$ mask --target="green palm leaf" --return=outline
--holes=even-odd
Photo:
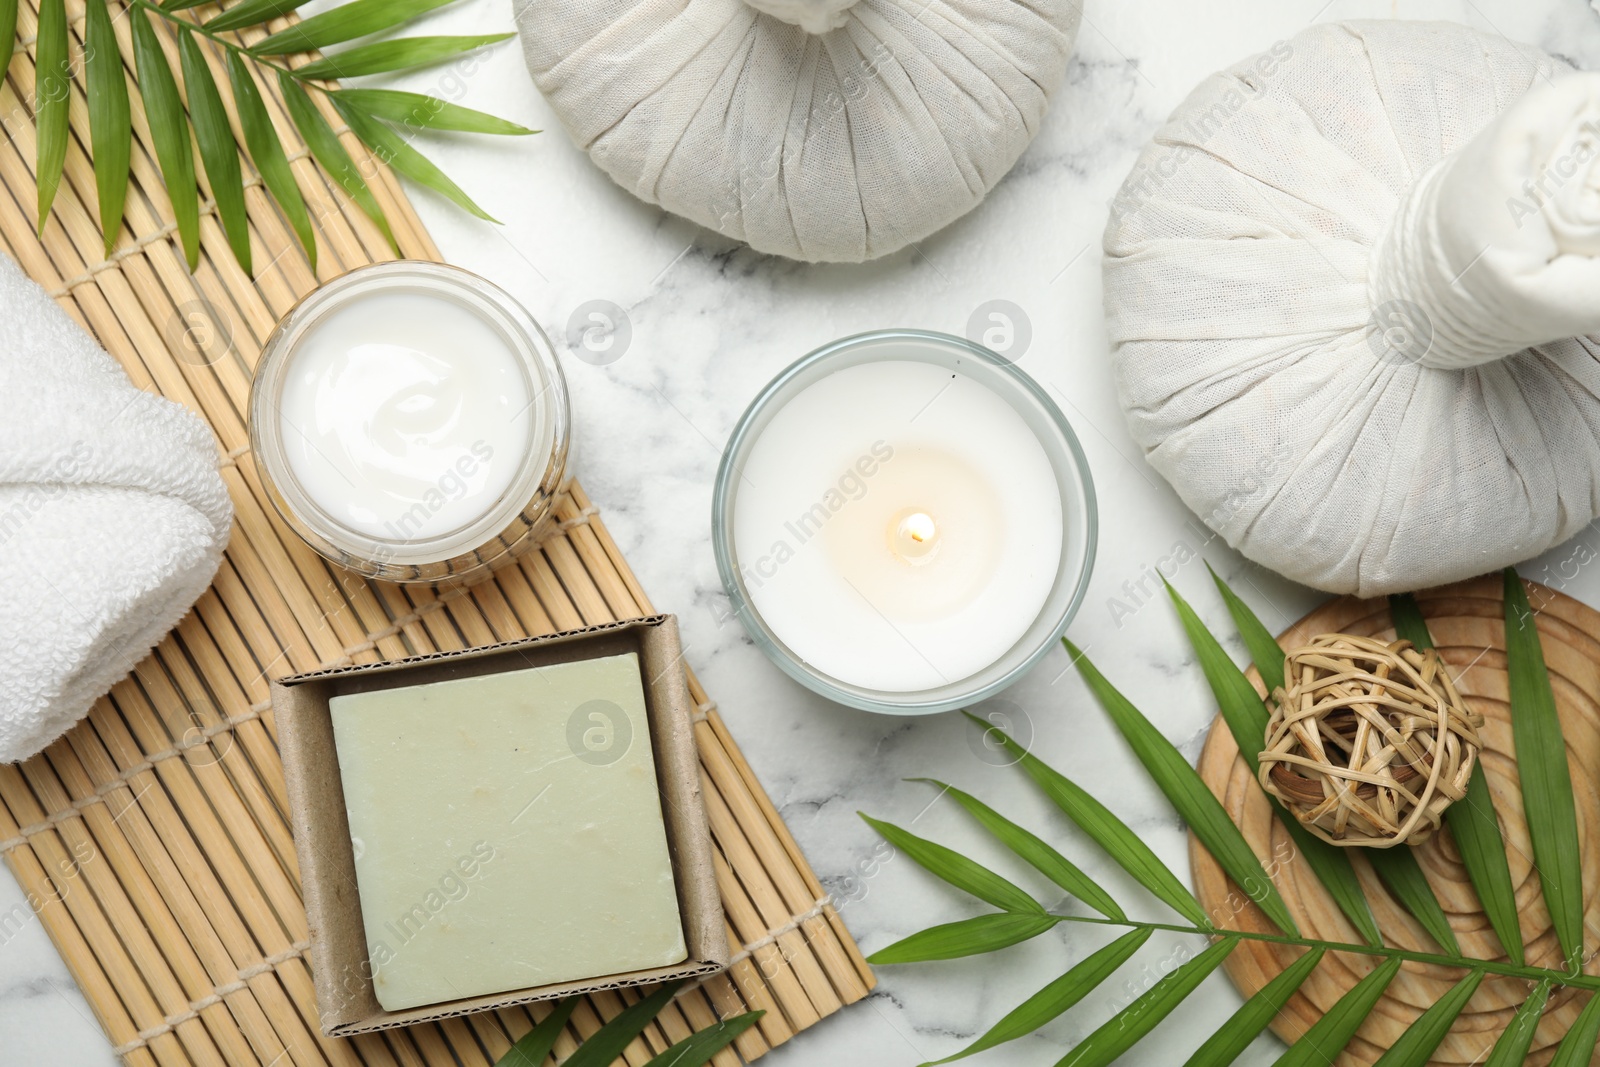
[[[1060,977],[1055,979],[1010,1012],[974,1042],[956,1054],[919,1066],[930,1067],[955,1061],[1029,1034],[1065,1012],[1094,990],[1148,941],[1154,931],[1150,928],[1132,930],[1089,956]]]
[[[1284,686],[1284,654],[1276,639],[1254,612],[1216,573],[1207,562],[1207,569],[1221,594],[1238,631],[1269,694]],[[1169,594],[1176,594],[1168,582]]]
[[[1004,845],[1038,870],[1061,888],[1108,918],[1123,919],[1127,916],[1107,892],[1058,851],[1036,836],[998,813],[969,794],[936,779],[913,779],[940,787],[942,794],[951,797]]]
[[[187,116],[166,56],[149,21],[141,12],[131,12],[130,19],[139,86],[166,193],[171,203],[185,257],[191,272],[198,263],[199,237],[198,206],[199,200]]]
[[[1453,955],[1459,955],[1461,950],[1448,919],[1410,848],[1399,848],[1366,850],[1367,858],[1382,881],[1402,906],[1415,917],[1440,946]]]
[[[1401,967],[1401,959],[1395,957],[1387,960],[1355,985],[1276,1061],[1275,1067],[1326,1067],[1348,1043],[1375,1006]]]
[[[397,256],[400,251],[385,215],[350,156],[322,114],[314,105],[298,82],[285,72],[278,74],[279,85],[291,119],[317,161],[375,224]]]
[[[189,30],[179,32],[179,54],[196,141],[223,229],[236,258],[247,274],[252,273],[248,214],[245,202],[238,148],[217,86],[204,56]]]
[[[70,68],[67,46],[67,19],[63,0],[40,0],[36,41],[35,119],[37,130],[37,149],[36,172],[39,233],[42,235],[61,180],[69,136]]]
[[[647,996],[627,1007],[581,1044],[577,1050],[563,1062],[563,1067],[609,1067],[671,1001],[683,982],[677,981],[664,984]]]
[[[1233,880],[1281,930],[1292,935],[1299,934],[1292,916],[1240,830],[1189,762],[1163,734],[1095,668],[1092,662],[1072,643],[1063,639],[1087,684],[1145,768],[1194,833]]]
[[[387,219],[350,155],[305,93],[306,86],[335,99],[348,125],[401,174],[434,190],[481,218],[491,218],[453,181],[388,125],[498,135],[522,135],[538,132],[486,113],[421,94],[379,89],[337,90],[320,83],[334,77],[409,69],[449,59],[509,39],[513,33],[415,37],[364,44],[293,70],[270,57],[300,53],[390,30],[449,3],[453,0],[351,0],[273,33],[251,48],[231,35],[293,13],[307,0],[244,0],[204,21],[182,14],[216,0],[136,0],[112,13],[106,0],[90,0],[85,9],[84,56],[89,146],[106,255],[111,253],[122,223],[130,172],[133,107],[114,29],[115,18],[130,13],[137,87],[189,270],[198,266],[200,191],[192,152],[197,145],[219,221],[238,262],[251,272],[251,249],[241,156],[253,163],[269,196],[279,205],[315,269],[314,227],[250,64],[276,68],[291,120],[319,164],[374,222],[393,251],[402,254]],[[39,0],[34,101],[38,227],[42,235],[63,178],[68,147],[73,59],[65,0]],[[205,47],[221,48],[236,101],[242,152],[206,58]],[[16,50],[20,0],[0,0],[0,75]],[[181,93],[151,19],[169,22],[175,30],[185,90]]]
[[[858,811],[859,816],[882,835],[886,840],[921,866],[952,885],[1005,911],[1041,915],[1045,911],[1029,894],[1000,875],[948,848],[917,836],[895,825],[877,820]]]
[[[369,147],[378,158],[403,175],[447,197],[477,217],[490,221],[497,221],[480,207],[449,177],[384,123],[371,117],[334,94],[332,99],[336,109],[359,139]]]
[[[284,149],[251,72],[237,53],[229,52],[228,57],[228,73],[246,145],[264,184],[282,210],[305,250],[309,262],[314,271],[316,264],[316,242],[310,218]]]
[[[1498,818],[1481,760],[1474,762],[1466,797],[1446,810],[1445,817],[1463,863],[1488,918],[1509,958],[1519,965],[1526,961],[1514,888]],[[1406,594],[1390,596],[1390,612],[1398,637],[1408,640],[1420,650],[1435,647],[1415,597]]]
[[[281,17],[303,6],[309,0],[245,0],[206,21],[203,28],[213,33],[250,27]]]
[[[1588,1067],[1597,1047],[1597,1040],[1600,1036],[1600,993],[1591,993],[1588,1001],[1558,1047],[1555,1055],[1548,1067]]]
[[[1192,927],[1113,916],[1008,910],[923,931],[872,957],[875,963],[969,955],[1010,945],[1062,923],[1124,927],[1127,935],[1035,993],[966,1048],[940,1063],[963,1058],[1027,1034],[1068,1010],[1102,982],[1158,929],[1221,939],[1194,960],[1176,970],[1068,1054],[1059,1065],[1102,1067],[1126,1052],[1192,992],[1241,940],[1304,949],[1303,955],[1241,1006],[1191,1057],[1187,1067],[1227,1067],[1255,1040],[1330,952],[1373,958],[1374,967],[1277,1060],[1279,1067],[1326,1067],[1357,1033],[1406,961],[1426,967],[1456,968],[1467,975],[1384,1052],[1379,1067],[1424,1067],[1488,974],[1523,979],[1532,991],[1490,1053],[1486,1067],[1511,1067],[1524,1059],[1553,987],[1564,986],[1594,994],[1562,1042],[1551,1067],[1585,1067],[1600,1036],[1600,979],[1574,968],[1560,970],[1495,959],[1464,958],[1447,929],[1442,953],[1213,927],[1194,899],[1127,826],[1081,788],[1031,755],[1003,732],[969,715],[987,735],[998,738],[1036,785],[1133,877],[1181,913]],[[1523,591],[1513,573],[1507,573],[1506,607],[1513,715],[1532,709],[1533,741],[1566,768],[1549,680]],[[1221,703],[1251,733],[1265,712],[1252,686],[1245,700],[1242,675],[1175,591],[1172,596]],[[1003,907],[1015,904],[996,895],[1022,892],[1002,877],[942,847],[876,822],[879,831],[935,873]],[[1046,843],[968,794],[935,781],[998,840],[1060,885],[1083,873]],[[1179,777],[1168,755],[1153,756],[1155,728],[1084,660],[1085,678],[1158,780]],[[1403,597],[1395,602],[1398,632],[1412,630],[1419,646],[1428,640],[1418,612]],[[1439,905],[1418,868],[1416,882],[1398,891],[1422,914]],[[1230,610],[1243,628],[1266,632],[1230,590]],[[1569,780],[1549,801],[1572,808]],[[1530,763],[1528,740],[1519,734],[1519,754]],[[1409,867],[1390,877],[1405,887]],[[1529,799],[1530,822],[1538,805]]]
[[[573,1011],[581,998],[574,996],[563,999],[557,1003],[550,1013],[496,1061],[496,1067],[542,1067],[546,1059],[551,1055],[555,1045]]]
[[[300,78],[339,79],[418,68],[515,37],[511,32],[486,35],[458,36],[425,36],[409,37],[359,46],[325,56],[298,69],[296,73]]]
[[[1260,1035],[1298,990],[1323,958],[1325,950],[1319,947],[1307,952],[1258,991],[1190,1057],[1184,1067],[1227,1067]]]
[[[1270,717],[1254,687],[1180,594],[1168,583],[1167,590],[1224,719],[1254,779],[1259,781],[1259,755]],[[1309,833],[1276,799],[1268,796],[1270,804],[1298,850],[1358,933],[1369,945],[1382,945],[1382,939],[1350,859],[1344,852]],[[1257,670],[1274,690],[1282,686],[1282,651],[1252,611],[1213,573],[1236,623],[1256,661]]]
[[[343,100],[369,115],[394,123],[403,129],[420,128],[500,135],[527,135],[539,132],[489,114],[426,95],[398,90],[357,88],[335,90],[331,94],[336,100]],[[300,73],[310,70],[309,66],[301,69]]]
[[[1484,978],[1484,971],[1474,970],[1423,1013],[1380,1058],[1373,1067],[1425,1067]]]
[[[3,56],[3,63],[0,63],[0,77],[8,70],[17,42],[16,28],[19,8],[18,0],[0,0],[0,56]]]
[[[1551,989],[1551,983],[1547,980],[1540,982],[1516,1013],[1512,1021],[1497,1041],[1483,1067],[1521,1067],[1524,1063]]]
[[[1523,584],[1512,567],[1504,571],[1504,603],[1511,720],[1526,821],[1542,892],[1567,965],[1576,967],[1583,957],[1583,884],[1573,791],[1565,743],[1534,618]]]
[[[764,1010],[757,1010],[725,1019],[678,1042],[646,1063],[644,1067],[702,1067],[724,1048],[729,1045],[764,1016]]]
[[[352,0],[333,9],[311,17],[267,37],[248,49],[253,55],[274,56],[324,49],[331,45],[393,28],[454,1],[452,0]]]
[[[932,927],[911,935],[872,954],[868,959],[872,964],[898,964],[960,958],[1000,950],[1033,938],[1055,927],[1063,920],[1047,914],[1002,912],[982,915]]]
[[[1210,921],[1194,896],[1168,869],[1138,835],[1086,791],[1035,757],[1006,734],[968,712],[963,713],[991,736],[998,737],[1024,771],[1055,804],[1137,881],[1154,895],[1202,928],[1210,928]]]
[[[1219,941],[1163,977],[1145,993],[1076,1046],[1058,1062],[1057,1067],[1104,1067],[1114,1061],[1151,1031],[1220,965],[1238,944],[1238,937],[1228,937]]]
[[[96,181],[99,212],[105,254],[109,256],[122,222],[130,170],[132,130],[130,103],[121,55],[109,13],[103,0],[90,0],[86,5],[85,58],[92,158]]]

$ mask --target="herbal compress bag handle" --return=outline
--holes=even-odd
[[[1536,49],[1454,24],[1383,21],[1317,26],[1200,84],[1146,148],[1115,201],[1105,237],[1105,300],[1120,395],[1132,433],[1188,505],[1241,552],[1273,570],[1318,588],[1367,596],[1449,582],[1526,559],[1575,535],[1600,512],[1600,362],[1600,205],[1600,75],[1577,73]]]
[[[933,232],[973,208],[1007,171],[1038,130],[1049,97],[1062,80],[1081,10],[1074,0],[521,0],[515,9],[529,68],[538,87],[574,138],[606,173],[634,195],[767,252],[807,261],[862,261],[894,251]]]

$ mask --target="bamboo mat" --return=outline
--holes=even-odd
[[[1528,964],[1560,970],[1562,957],[1534,870],[1511,735],[1502,578],[1494,574],[1415,594],[1435,644],[1468,705],[1484,715],[1482,763],[1506,842]],[[1600,775],[1600,612],[1539,583],[1527,583],[1575,780],[1585,893],[1585,922],[1591,946],[1600,922],[1600,798],[1592,784]],[[1198,768],[1260,857],[1280,857],[1274,879],[1300,930],[1309,936],[1351,944],[1360,938],[1299,855],[1219,718],[1210,731]],[[1466,972],[1438,966],[1406,964],[1350,1043],[1333,1062],[1339,1067],[1369,1067]],[[1440,832],[1412,849],[1466,956],[1506,959],[1449,834]],[[1433,1067],[1471,1067],[1482,1064],[1530,990],[1520,978],[1488,975],[1428,1062]],[[1284,1041],[1296,1040],[1375,966],[1370,958],[1331,952],[1271,1024]],[[1341,597],[1321,605],[1278,638],[1287,649],[1320,633],[1340,632],[1393,640],[1387,600]],[[1213,857],[1190,836],[1197,897],[1209,913],[1234,915],[1229,925],[1262,933],[1277,930],[1253,903],[1239,910],[1236,891]],[[1388,944],[1418,952],[1440,951],[1422,927],[1394,901],[1364,857],[1354,861],[1375,918]],[[1245,942],[1223,964],[1243,995],[1251,995],[1293,962],[1297,952],[1262,942]],[[1557,989],[1550,995],[1525,1063],[1531,1067],[1547,1065],[1587,999],[1575,989]],[[1586,958],[1585,971],[1600,974],[1600,959]],[[1600,1065],[1599,1048],[1584,1063]]]
[[[128,1065],[384,1066],[490,1065],[546,1011],[538,1005],[346,1039],[321,1036],[305,952],[307,934],[267,685],[269,677],[487,643],[655,612],[590,501],[576,483],[562,506],[558,533],[492,580],[448,591],[371,583],[326,563],[285,528],[272,511],[248,450],[245,415],[251,372],[264,337],[300,295],[354,266],[394,257],[374,226],[310,161],[267,84],[268,100],[317,228],[320,254],[316,277],[256,181],[247,187],[257,278],[238,269],[209,203],[202,206],[202,261],[192,277],[182,262],[137,97],[127,220],[109,260],[98,236],[80,69],[71,104],[73,136],[55,212],[39,238],[34,223],[33,37],[36,10],[24,2],[19,28],[23,44],[1,91],[0,244],[122,363],[135,383],[199,411],[216,433],[237,522],[216,582],[176,630],[63,739],[24,764],[0,766],[0,848],[108,1035]],[[622,1058],[633,1065],[719,1017],[761,1007],[766,1017],[714,1062],[724,1067],[751,1060],[868,992],[874,977],[704,691],[690,675],[703,780],[734,961],[731,968],[682,994]],[[393,177],[345,135],[387,214],[406,258],[439,257]],[[637,996],[613,991],[592,995],[577,1010],[556,1052],[562,1055]],[[70,5],[75,56],[82,48],[82,4]],[[117,17],[115,29],[128,52],[129,17]]]

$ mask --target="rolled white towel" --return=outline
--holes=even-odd
[[[135,388],[120,367],[6,256],[0,260],[0,392],[7,409],[0,421],[0,763],[32,756],[72,726],[176,624],[211,582],[227,540],[233,510],[218,470],[216,442],[204,422],[178,404]]]
[[[1600,149],[1600,72],[1562,72],[1536,83],[1459,150],[1443,158],[1413,186],[1373,259],[1372,302],[1375,309],[1403,307],[1401,318],[1418,318],[1414,352],[1408,353],[1427,367],[1460,368],[1493,362],[1542,344],[1600,332]]]

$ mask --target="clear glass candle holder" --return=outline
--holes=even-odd
[[[564,378],[548,338],[530,314],[503,289],[463,269],[426,261],[395,261],[358,268],[319,287],[300,301],[278,324],[265,344],[252,384],[249,415],[251,445],[266,493],[287,525],[319,553],[336,564],[372,578],[401,582],[457,582],[477,577],[531,545],[552,525],[556,498],[565,486],[571,445],[570,412]],[[318,500],[297,475],[286,449],[291,434],[302,432],[287,423],[282,408],[286,386],[298,354],[313,331],[375,295],[427,297],[449,302],[489,329],[509,349],[527,399],[527,446],[521,455],[505,458],[517,464],[503,492],[450,528],[414,532],[402,522],[388,535],[354,527]]]
[[[1085,596],[1096,549],[1097,513],[1093,482],[1081,447],[1066,418],[1035,381],[1001,356],[959,337],[925,331],[903,329],[872,332],[838,340],[798,360],[764,388],[743,414],[726,447],[715,483],[713,502],[713,546],[721,580],[737,617],[757,645],[783,671],[813,691],[840,704],[883,714],[916,715],[944,712],[977,703],[1013,683],[1041,659],[1062,636]],[[758,609],[746,576],[750,560],[739,559],[735,529],[742,486],[749,494],[745,466],[764,431],[785,406],[824,378],[861,365],[898,360],[926,363],[970,378],[1012,408],[1042,449],[1061,499],[1061,539],[1053,582],[1040,609],[1017,640],[985,667],[944,683],[911,691],[893,691],[860,685],[817,669],[781,638]],[[923,548],[921,525],[928,517],[912,513],[889,536],[905,539],[903,558],[914,565]],[[819,436],[831,432],[825,416],[814,423]]]

